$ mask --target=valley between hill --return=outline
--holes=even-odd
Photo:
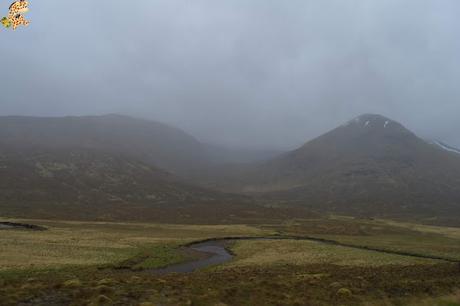
[[[55,118],[0,117],[0,221],[6,222],[0,228],[0,304],[5,305],[131,305],[135,306],[168,305],[417,305],[458,305],[460,284],[460,228],[439,225],[458,225],[460,206],[460,155],[446,145],[424,141],[397,122],[381,116],[368,114],[360,116],[290,152],[240,164],[227,164],[229,153],[203,144],[180,130],[159,123],[117,115]],[[194,242],[225,237],[271,237],[267,239],[233,239],[226,241],[226,247],[233,255],[232,259],[216,266],[205,266],[190,273],[154,273],[165,267],[199,260],[213,255],[187,246]],[[14,224],[29,224],[37,226],[14,226]]]

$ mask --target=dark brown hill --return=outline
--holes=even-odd
[[[168,222],[214,223],[237,222],[255,222],[259,219],[278,218],[289,212],[283,209],[275,210],[256,205],[252,199],[246,196],[230,194],[196,186],[193,182],[181,178],[200,171],[211,163],[225,162],[235,157],[246,158],[236,153],[205,145],[181,130],[156,122],[118,115],[51,118],[23,117],[0,117],[0,217],[48,218],[98,220],[126,220]]]
[[[247,166],[228,175],[223,186],[230,190],[260,195],[265,199],[292,204],[297,204],[323,211],[345,213],[379,215],[448,215],[452,213],[460,214],[460,155],[437,145],[431,144],[419,138],[399,123],[379,115],[369,115],[360,116],[341,126],[309,142],[298,149],[261,164]]]
[[[279,218],[293,213],[283,209],[275,210],[256,205],[254,201],[245,196],[228,194],[221,192],[193,186],[164,171],[149,165],[124,156],[86,149],[60,150],[4,150],[0,151],[0,217],[38,218],[51,218],[72,220],[141,221],[192,223],[247,223]]]
[[[180,129],[158,122],[121,115],[112,114],[99,116],[61,117],[32,117],[16,116],[0,117],[0,148],[15,149],[19,151],[26,150],[66,150],[83,149],[127,156],[162,169],[179,176],[197,178],[203,170],[211,166],[236,162],[245,162],[261,160],[266,160],[277,155],[277,152],[273,151],[234,149],[203,143]]]
[[[65,150],[82,149],[113,153],[129,156],[176,174],[185,174],[203,165],[206,159],[206,149],[201,143],[191,136],[180,130],[161,123],[119,115],[107,115],[103,116],[67,117],[44,118],[34,117],[0,117],[0,147],[21,150],[27,149],[42,150]]]

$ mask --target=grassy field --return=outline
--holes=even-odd
[[[458,260],[460,260],[460,228],[441,227],[407,223],[385,220],[367,220],[342,217],[333,217],[326,220],[298,220],[284,225],[268,227],[285,234],[301,236],[305,235],[315,237],[328,239],[352,245],[361,246],[367,246],[387,250],[443,257]]]
[[[269,233],[268,231],[245,225],[224,225],[220,226],[192,225],[172,225],[121,223],[51,221],[39,220],[13,220],[19,222],[39,224],[48,228],[46,231],[6,230],[0,231],[0,244],[2,248],[0,255],[0,272],[7,270],[57,268],[76,265],[85,266],[109,264],[116,264],[136,256],[155,254],[158,265],[165,265],[182,259],[175,249],[181,244],[188,242],[212,237],[256,235],[263,235]],[[154,261],[151,256],[144,265],[155,266]]]
[[[422,301],[418,300],[411,302],[408,303],[408,306],[459,306],[460,304],[460,291],[458,291],[450,295],[437,298],[429,298]]]
[[[373,266],[396,265],[410,265],[433,264],[439,263],[441,261],[388,254],[371,251],[362,250],[339,246],[329,245],[311,241],[285,240],[265,240],[261,241],[239,241],[232,247],[232,251],[237,255],[236,259],[228,265],[233,267],[242,266],[258,266],[283,265],[332,264],[344,266]]]
[[[232,262],[187,274],[156,275],[148,270],[191,259],[195,256],[178,246],[189,242],[213,237],[246,236],[289,235],[326,237],[356,245],[378,246],[379,248],[403,250],[423,254],[439,254],[453,258],[458,257],[460,244],[459,229],[428,226],[384,220],[362,220],[335,216],[328,219],[294,220],[276,225],[183,225],[32,220],[13,220],[46,226],[48,231],[0,230],[0,305],[144,305],[265,305],[459,305],[460,269],[458,265],[442,261],[382,253],[309,241],[279,240],[238,241],[228,246],[236,255]]]

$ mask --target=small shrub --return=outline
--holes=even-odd
[[[105,285],[100,285],[95,288],[95,289],[98,293],[103,294],[112,294],[114,292],[113,288],[110,287]]]
[[[66,281],[62,284],[64,288],[77,288],[81,286],[81,281],[78,279],[71,279]]]
[[[341,297],[351,297],[352,295],[352,291],[347,288],[341,288],[337,291],[337,295]]]
[[[96,297],[90,305],[92,306],[107,305],[112,304],[112,300],[108,297],[104,295],[100,295]]]
[[[140,306],[154,306],[156,305],[150,302],[143,302],[138,305]]]
[[[339,282],[334,282],[330,284],[330,287],[333,288],[337,288],[337,289],[342,287],[342,284]]]
[[[138,283],[142,281],[142,278],[137,276],[133,276],[130,278],[130,282],[133,283]]]
[[[105,278],[100,280],[96,283],[99,285],[105,285],[109,286],[113,285],[117,283],[118,282],[111,278]]]

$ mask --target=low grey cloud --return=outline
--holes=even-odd
[[[294,0],[286,1],[264,0],[205,0],[73,1],[29,0],[31,10],[28,16],[32,23],[28,28],[1,32],[0,114],[53,116],[121,113],[149,118],[178,126],[204,141],[238,146],[290,148],[296,146],[362,113],[379,113],[401,122],[423,137],[438,139],[460,147],[460,101],[460,39],[459,2],[454,0],[384,0],[380,1],[358,0]]]

